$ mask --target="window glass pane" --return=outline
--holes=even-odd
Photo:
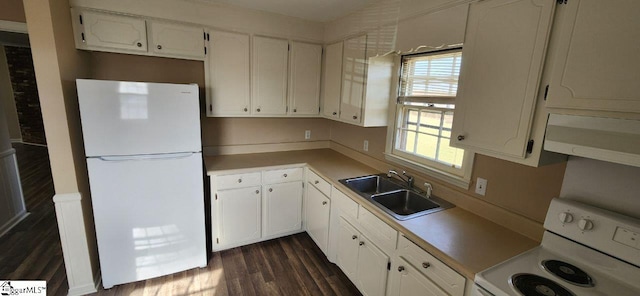
[[[421,124],[428,125],[434,127],[439,127],[441,123],[442,113],[441,111],[433,111],[423,110],[421,113]]]
[[[455,148],[449,146],[449,139],[441,139],[441,144],[439,148],[438,155],[439,153],[439,159],[444,163],[452,165],[456,167],[461,167],[464,153],[462,149]]]
[[[416,96],[438,97],[442,96],[451,97],[455,97],[457,90],[457,86],[461,63],[461,50],[453,50],[455,51],[438,52],[419,55],[407,56],[403,58],[403,72],[401,76],[401,96],[407,97]]]
[[[436,154],[438,143],[438,137],[424,134],[418,134],[418,145],[416,153],[424,157],[436,160]]]
[[[444,118],[443,127],[450,130],[452,127],[453,116],[453,112],[445,112],[444,114]]]

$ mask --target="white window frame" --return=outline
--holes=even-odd
[[[398,98],[395,102],[391,102],[388,115],[389,125],[387,131],[387,138],[385,152],[385,158],[389,161],[401,165],[439,180],[443,181],[461,188],[468,189],[470,183],[475,153],[465,150],[462,167],[458,169],[450,167],[445,164],[409,153],[395,149],[395,143],[399,122],[398,118],[402,114],[404,106],[403,101],[408,98],[400,97],[401,71],[402,57],[398,56],[395,61],[396,71],[398,78],[395,82]],[[436,51],[424,54],[432,54],[445,53],[450,50],[445,51]],[[412,101],[429,100],[429,98],[421,98],[413,98]],[[433,107],[416,107],[420,109],[438,109]],[[434,98],[433,103],[443,103]],[[462,49],[453,49],[457,51]]]

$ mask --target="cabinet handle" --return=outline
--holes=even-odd
[[[401,272],[405,270],[405,267],[403,266],[399,266],[398,269],[399,272]]]
[[[431,265],[431,264],[427,262],[423,262],[422,265],[423,269],[424,267],[425,269],[430,267]]]
[[[243,110],[245,111],[243,112],[247,112],[248,110],[249,109],[245,107]]]
[[[319,182],[320,181],[316,180],[315,179],[314,184],[319,184]]]
[[[353,235],[352,238],[352,240],[354,240],[358,238],[357,235]]]
[[[259,190],[256,190],[255,193],[258,194],[259,194]]]
[[[461,135],[458,135],[457,138],[458,141],[461,141],[465,139],[465,136]]]
[[[160,50],[162,49],[162,46],[161,45],[157,45],[157,49]]]
[[[256,111],[259,112],[262,110],[259,108],[257,108]]]
[[[273,192],[273,189],[271,188],[269,188],[269,192]]]
[[[286,174],[283,175],[284,179],[285,178],[289,176]]]
[[[293,112],[297,112],[297,109],[293,109]]]
[[[242,183],[242,179],[238,179],[238,183]]]
[[[333,112],[332,115],[336,116],[337,114],[337,112]]]
[[[355,114],[353,117],[354,121],[355,120],[358,118]]]
[[[137,45],[137,47],[142,47],[142,43],[139,42],[135,45]]]
[[[363,246],[365,244],[364,241],[360,241],[359,244],[359,246]]]
[[[327,203],[327,201],[323,201],[322,204],[322,205],[326,205]]]

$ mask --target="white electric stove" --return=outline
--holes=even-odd
[[[476,274],[472,296],[583,296],[597,295],[636,296],[640,295],[640,220],[577,202],[563,199],[554,199],[551,204],[544,225],[546,230],[540,246]]]

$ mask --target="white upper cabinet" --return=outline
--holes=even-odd
[[[179,58],[201,60],[205,59],[205,42],[206,36],[202,27],[184,25],[182,24],[154,21],[150,21],[149,31],[151,50],[155,55],[164,56],[171,56]]]
[[[253,41],[252,64],[252,114],[257,115],[285,115],[287,112],[287,91],[288,69],[288,50],[289,44],[287,40],[277,39],[265,37],[254,36]]]
[[[488,0],[471,4],[463,50],[463,59],[452,130],[452,146],[463,148],[480,153],[498,157],[510,157],[514,159],[523,159],[527,157],[527,146],[532,137],[532,127],[540,84],[540,80],[552,18],[556,2],[547,0]],[[543,138],[535,139],[537,147],[541,146]]]
[[[640,54],[640,1],[627,0],[601,1],[570,0],[565,4],[559,5],[553,32],[553,39],[550,44],[550,61],[547,65],[552,68],[546,106],[551,107],[603,111],[640,112]]]
[[[358,124],[362,121],[361,114],[367,62],[366,57],[367,35],[361,36],[352,38],[344,41],[342,75],[342,88],[340,108],[340,119],[352,123]]]
[[[116,52],[143,53],[147,53],[147,44],[146,23],[144,19],[137,18],[119,15],[73,9],[72,14],[74,18],[73,22],[76,44],[76,48],[80,49],[102,51]]]
[[[207,80],[207,116],[242,116],[251,114],[250,87],[250,35],[217,31],[209,31],[209,37],[210,41],[208,57],[205,64]]]
[[[327,45],[325,49],[325,54],[323,78],[323,116],[327,118],[334,119],[339,118],[341,96],[342,74],[343,50],[343,42],[339,42],[333,44]]]
[[[322,45],[297,42],[291,42],[291,48],[289,54],[290,67],[289,72],[289,114],[296,116],[313,115],[317,116],[319,113],[319,106],[322,56]]]

